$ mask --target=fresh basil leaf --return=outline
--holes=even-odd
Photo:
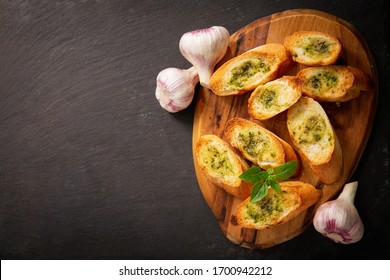
[[[269,168],[268,170],[267,168],[267,175],[272,175],[274,173],[274,169],[273,168]]]
[[[266,180],[267,176],[266,172],[261,169],[260,167],[256,166],[252,166],[241,174],[239,177],[241,179],[249,183],[258,183],[259,181]]]
[[[296,169],[298,164],[297,161],[289,161],[279,166],[274,170],[274,174],[277,179],[285,180],[291,177],[294,173]]]
[[[291,161],[283,164],[274,169],[270,167],[268,170],[264,170],[257,166],[253,166],[241,174],[239,177],[241,180],[254,184],[251,191],[250,200],[252,202],[256,202],[260,200],[267,195],[269,186],[276,192],[279,193],[280,191],[280,185],[277,179],[284,180],[288,179],[289,177],[293,175],[298,165],[297,161]]]
[[[272,174],[271,175],[267,175],[269,176],[265,179],[269,180],[273,180],[277,179],[277,176]]]
[[[258,182],[252,186],[251,194],[250,197],[250,201],[252,201],[257,194],[259,192],[262,185],[262,183],[260,182]]]
[[[255,184],[252,190],[250,198],[250,202],[253,202],[251,203],[257,202],[267,195],[268,191],[268,184],[264,183],[259,183]]]
[[[275,192],[280,193],[280,185],[278,181],[274,180],[269,180],[269,184],[270,186]]]

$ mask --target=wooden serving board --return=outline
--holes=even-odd
[[[332,103],[322,103],[325,110],[339,138],[343,152],[343,166],[339,180],[333,184],[327,185],[322,183],[305,162],[302,163],[302,172],[296,179],[312,184],[323,191],[323,197],[316,205],[304,211],[291,221],[265,230],[258,230],[242,228],[235,223],[235,211],[241,200],[228,194],[221,188],[208,181],[202,173],[195,159],[194,162],[196,174],[200,188],[205,199],[219,223],[223,234],[234,243],[245,247],[256,248],[267,248],[284,242],[300,234],[311,224],[313,216],[317,207],[324,202],[334,198],[338,195],[345,183],[349,181],[361,157],[368,139],[373,121],[377,102],[377,74],[373,58],[365,41],[352,25],[332,15],[314,10],[288,10],[258,20],[242,28],[231,36],[229,48],[225,56],[218,66],[233,57],[257,46],[268,43],[283,43],[284,38],[296,31],[303,30],[320,31],[334,35],[341,40],[343,47],[342,54],[337,64],[344,64],[357,67],[361,69],[371,76],[374,86],[372,91],[364,93],[358,98],[339,105]],[[200,87],[197,99],[193,128],[193,156],[197,141],[202,134],[214,134],[222,138],[225,124],[228,120],[236,116],[251,119],[247,111],[247,101],[250,93],[241,96],[219,97],[206,88]],[[266,121],[256,121],[291,144],[286,125],[286,112]],[[303,66],[297,64],[285,75],[295,75]]]

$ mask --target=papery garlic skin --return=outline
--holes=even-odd
[[[345,185],[343,190],[336,200],[329,201],[321,205],[317,210],[313,219],[313,225],[317,231],[335,242],[345,244],[349,244],[357,242],[363,237],[364,231],[364,226],[356,208],[354,205],[354,198],[356,193],[358,182],[353,182]]]
[[[156,81],[157,85],[156,88],[155,95],[161,106],[163,108],[169,112],[174,113],[182,110],[188,107],[191,103],[193,99],[196,85],[199,80],[198,75],[196,69],[192,67],[186,70],[171,67],[163,70],[158,74]]]
[[[199,77],[200,84],[205,87],[210,88],[209,83],[212,74],[213,74],[215,66],[224,56],[229,45],[230,35],[227,29],[221,26],[214,26],[209,28],[197,30],[185,33],[181,38],[179,43],[179,47],[182,54],[197,70]]]

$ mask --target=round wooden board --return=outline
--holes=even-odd
[[[241,200],[228,194],[222,189],[208,181],[202,173],[195,159],[194,162],[196,174],[200,188],[205,199],[219,223],[223,234],[234,243],[245,247],[256,248],[267,248],[284,242],[300,234],[310,225],[316,209],[320,204],[336,197],[344,185],[350,178],[358,164],[368,139],[373,121],[377,102],[377,74],[373,58],[365,41],[352,25],[332,15],[314,10],[288,10],[258,20],[242,28],[231,36],[229,48],[225,56],[218,66],[229,59],[253,48],[268,43],[283,43],[285,37],[296,31],[305,30],[320,31],[334,35],[342,41],[343,49],[340,59],[336,64],[344,64],[357,67],[361,69],[371,76],[374,86],[372,91],[364,93],[358,98],[339,105],[332,103],[322,103],[325,110],[339,138],[343,153],[343,166],[339,180],[333,184],[327,185],[322,183],[306,163],[302,161],[302,173],[297,179],[312,184],[323,191],[323,195],[320,201],[314,206],[304,211],[291,221],[265,230],[258,230],[242,228],[235,223],[235,212]],[[193,128],[193,156],[198,138],[204,134],[214,134],[222,138],[225,124],[230,118],[237,117],[251,119],[247,111],[247,100],[250,93],[241,96],[219,97],[206,88],[200,87],[197,99]],[[266,121],[255,121],[270,130],[292,145],[287,131],[286,120],[286,112]],[[286,75],[294,75],[304,66],[296,64]]]

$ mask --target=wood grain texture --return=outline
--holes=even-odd
[[[338,106],[333,103],[322,103],[325,110],[339,138],[343,152],[343,165],[340,177],[337,182],[328,185],[321,182],[304,161],[301,174],[298,179],[312,184],[323,191],[323,197],[316,205],[304,211],[291,221],[265,230],[257,230],[242,228],[236,223],[234,214],[241,200],[225,193],[222,189],[206,180],[196,162],[194,161],[196,174],[200,188],[205,199],[219,223],[222,231],[229,240],[244,247],[259,248],[267,248],[284,242],[302,233],[310,224],[316,208],[324,202],[334,198],[352,175],[361,157],[368,139],[373,121],[378,97],[377,88],[377,73],[373,58],[365,41],[352,25],[335,16],[314,10],[288,10],[258,20],[242,28],[232,35],[228,51],[221,63],[256,46],[268,43],[283,43],[284,38],[296,31],[303,30],[309,30],[320,31],[334,35],[341,40],[343,47],[341,56],[336,64],[343,64],[358,67],[371,76],[374,86],[372,91],[363,94],[358,98]],[[233,117],[239,117],[250,119],[247,110],[247,101],[249,93],[242,96],[224,97],[218,97],[209,90],[201,87],[198,94],[193,127],[193,149],[200,135],[211,133],[223,138],[223,130],[227,121]],[[285,112],[269,120],[256,122],[272,131],[286,141],[291,144],[286,125],[286,114]],[[292,75],[296,74],[304,66],[296,64],[287,74]]]

